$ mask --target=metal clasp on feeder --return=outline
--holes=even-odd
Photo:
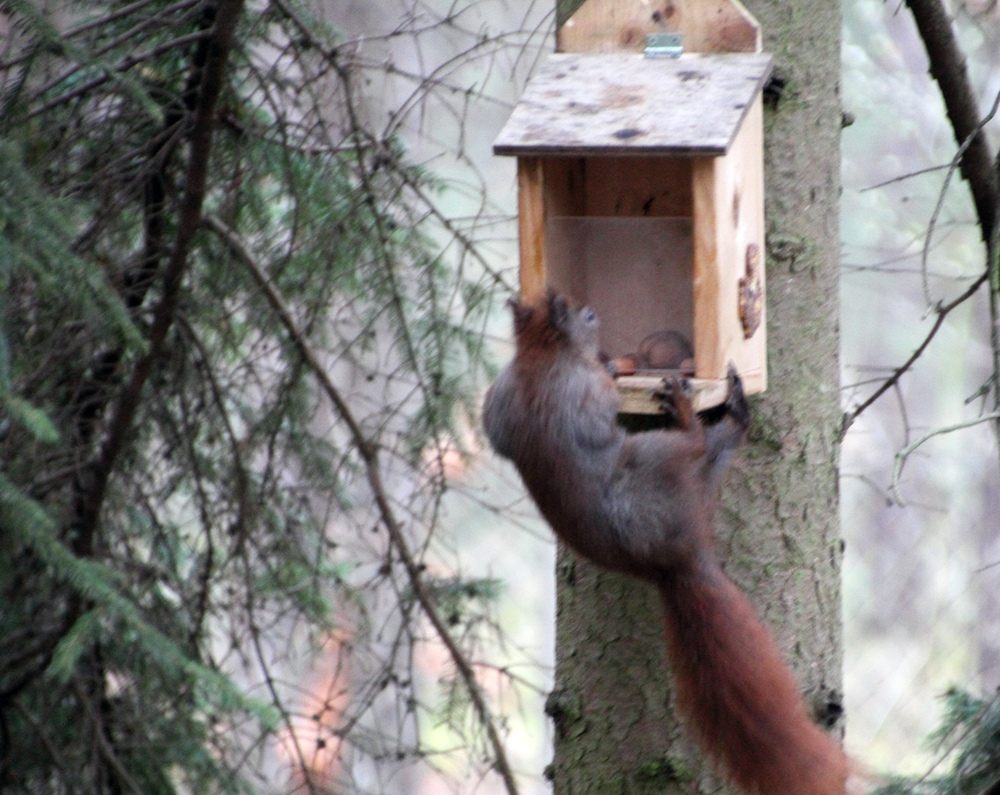
[[[683,37],[681,33],[646,33],[644,54],[645,58],[678,58],[683,52]]]

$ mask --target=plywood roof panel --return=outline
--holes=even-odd
[[[766,54],[683,55],[679,58],[647,58],[640,54],[617,53],[613,54],[552,54],[543,62],[494,144],[494,153],[501,155],[704,155],[725,155],[750,105],[771,72],[772,57]]]

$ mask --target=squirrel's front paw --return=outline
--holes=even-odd
[[[745,396],[741,380],[734,365],[730,363],[727,370],[728,392],[725,403],[726,411],[741,428],[746,429],[750,422],[750,413],[748,401]]]
[[[683,429],[690,427],[694,413],[692,401],[692,390],[690,381],[686,378],[675,375],[664,378],[659,388],[653,393],[654,397],[660,401],[659,408],[678,426]]]

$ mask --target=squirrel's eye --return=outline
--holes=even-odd
[[[592,308],[588,307],[584,307],[581,311],[581,316],[584,321],[588,323],[594,322],[596,319],[596,314]]]

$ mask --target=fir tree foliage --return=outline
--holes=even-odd
[[[944,696],[945,710],[941,725],[929,739],[933,751],[943,754],[943,760],[930,773],[916,778],[897,778],[877,791],[877,795],[997,795],[1000,791],[1000,697],[978,698],[959,688],[952,688]]]
[[[419,582],[445,482],[440,457],[459,448],[481,378],[483,326],[496,279],[471,265],[467,238],[440,245],[447,232],[428,199],[447,188],[407,160],[402,143],[366,128],[360,69],[340,37],[292,0],[243,6],[231,0],[140,0],[130,3],[16,1],[0,14],[0,343],[0,792],[133,793],[378,790],[358,778],[365,764],[428,762],[419,713],[433,709],[406,674],[415,646],[432,632],[416,619],[440,603],[462,652],[496,591],[491,583]],[[330,655],[331,691],[309,715],[294,698],[294,675],[316,650]],[[484,771],[496,764],[489,712],[470,678],[465,699],[480,704],[469,747]],[[317,386],[317,369],[327,374],[327,394]]]

